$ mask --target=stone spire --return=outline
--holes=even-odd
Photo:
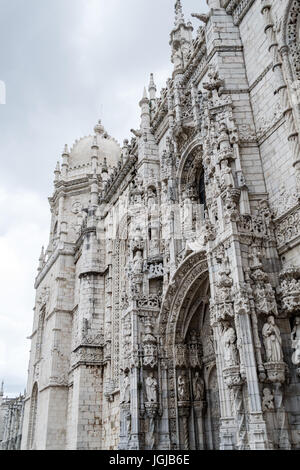
[[[141,130],[145,130],[150,128],[150,109],[149,105],[150,103],[147,94],[146,87],[144,87],[143,97],[142,98],[139,104],[141,108]]]
[[[55,182],[58,182],[60,178],[61,172],[60,168],[60,164],[58,161],[54,171],[55,178]]]
[[[156,93],[157,89],[156,85],[154,81],[154,76],[152,72],[150,75],[149,89],[148,87],[148,89],[150,97],[150,100],[152,100],[156,98]]]
[[[62,164],[62,175],[63,177],[67,175],[69,164],[69,159],[70,155],[68,147],[68,145],[66,144],[63,151],[62,156],[63,163]]]
[[[97,141],[97,135],[95,135],[93,141],[92,148],[91,146],[92,154],[92,158],[91,156],[92,162],[92,171],[95,172],[97,171],[98,161],[99,147]]]
[[[175,27],[177,27],[181,24],[185,24],[184,16],[183,13],[182,9],[181,0],[176,0],[175,7]]]
[[[39,272],[43,269],[45,261],[45,257],[44,246],[42,246],[41,253],[39,258],[39,262],[38,271]]]

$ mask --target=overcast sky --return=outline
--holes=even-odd
[[[31,334],[34,302],[34,282],[41,245],[47,245],[49,230],[49,211],[47,198],[52,193],[53,171],[65,143],[72,145],[75,139],[91,133],[96,122],[100,117],[108,132],[122,143],[124,138],[130,137],[130,128],[139,126],[139,103],[144,85],[148,85],[150,72],[154,73],[158,89],[164,86],[171,72],[169,36],[174,20],[174,0],[0,0],[0,80],[5,82],[7,91],[6,104],[0,106],[0,298],[0,380],[5,380],[5,393],[11,396],[24,390],[26,382],[30,343],[26,337]],[[205,0],[182,0],[185,15],[198,28],[199,22],[189,17],[192,12],[207,11]]]

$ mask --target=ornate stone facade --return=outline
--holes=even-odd
[[[98,122],[93,135],[79,139],[69,151],[67,145],[55,170],[54,192],[50,200],[52,218],[49,245],[41,254],[35,286],[37,290],[27,391],[25,401],[22,449],[300,449],[300,299],[299,174],[300,168],[298,83],[300,2],[276,0],[208,0],[209,14],[193,14],[201,23],[197,33],[184,17],[181,0],[175,2],[175,23],[170,39],[173,73],[158,98],[153,75],[140,103],[141,125],[121,147]]]
[[[22,437],[23,416],[24,408],[24,396],[20,394],[20,396],[13,398],[4,397],[4,385],[2,381],[0,393],[0,450],[20,450]]]

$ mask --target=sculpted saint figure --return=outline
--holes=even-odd
[[[236,343],[237,339],[235,330],[234,329],[227,320],[223,324],[224,328],[222,337],[224,350],[224,359],[227,366],[234,366],[239,364],[239,359],[237,347]]]
[[[224,188],[233,187],[235,186],[234,181],[234,180],[231,168],[228,165],[228,161],[226,160],[222,160],[221,165],[221,181],[222,185]]]
[[[262,333],[266,352],[266,356],[267,362],[283,362],[282,341],[280,331],[276,324],[275,325],[275,320],[273,316],[269,316],[266,323],[263,327]]]
[[[292,361],[294,365],[299,365],[300,363],[300,317],[296,317],[295,320],[294,327],[291,333],[292,348],[294,349],[294,352],[292,356]]]
[[[134,260],[134,273],[137,274],[142,273],[143,267],[143,263],[142,252],[138,250],[135,255]]]
[[[130,403],[130,379],[127,373],[124,378],[123,385],[121,388],[120,404],[126,404]]]
[[[189,396],[188,395],[188,389],[186,377],[184,375],[180,375],[178,378],[178,398],[181,402],[182,401],[188,400]]]
[[[158,399],[158,385],[157,380],[154,376],[153,372],[152,371],[148,377],[147,376],[146,383],[146,390],[147,400],[148,402],[157,403]]]
[[[193,389],[194,399],[195,401],[199,401],[203,400],[204,394],[204,382],[202,378],[199,373],[200,372],[196,372],[194,377],[193,380]]]

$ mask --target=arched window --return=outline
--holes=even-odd
[[[33,387],[31,398],[30,411],[29,423],[28,436],[28,449],[32,449],[32,448],[34,444],[36,425],[37,414],[38,396],[38,387],[36,382]]]

